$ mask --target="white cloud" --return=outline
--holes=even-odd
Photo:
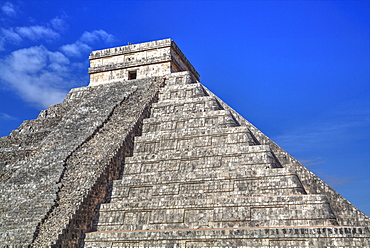
[[[50,22],[51,27],[56,30],[64,31],[68,26],[64,20],[64,18],[60,17],[57,17],[53,18]]]
[[[60,35],[56,32],[50,28],[44,26],[40,26],[36,25],[38,26],[18,27],[15,29],[18,34],[23,37],[31,40],[48,39],[54,39],[59,37]]]
[[[41,46],[27,48],[18,50],[13,52],[5,58],[0,61],[0,69],[2,72],[0,75],[0,80],[4,83],[13,88],[25,100],[36,104],[44,108],[62,101],[67,92],[62,87],[71,82],[71,78],[69,72],[70,61],[61,52],[52,52]]]
[[[112,35],[103,30],[95,30],[91,32],[89,32],[85,31],[82,36],[81,35],[80,41],[87,43],[93,43],[99,41],[103,41],[108,44],[114,41],[115,39],[116,38]]]
[[[13,28],[7,29],[1,28],[0,31],[0,51],[6,50],[5,49],[5,45],[7,42],[18,43],[22,40],[22,38],[19,34],[15,32]]]
[[[9,69],[11,69],[12,73],[17,73],[15,74],[22,73],[35,73],[42,69],[46,65],[47,61],[47,52],[46,54],[43,47],[30,47],[32,48],[22,49],[18,50],[11,53],[11,54],[7,59],[7,64]]]
[[[88,76],[86,72],[87,62],[87,55],[81,59],[76,59],[76,57],[81,57],[88,54],[92,49],[91,44],[100,42],[105,43],[110,42],[114,40],[114,36],[102,30],[96,30],[89,32],[84,32],[78,40],[74,43],[61,46],[59,51],[51,51],[43,46],[33,46],[26,48],[16,50],[0,57],[0,84],[13,90],[24,99],[24,100],[44,108],[62,101],[66,95],[67,91],[70,87],[80,86],[87,83]],[[0,26],[0,51],[4,51],[7,44],[21,44],[25,41],[55,40],[60,38],[62,32],[66,30],[68,26],[64,20],[66,18],[57,16],[44,25],[35,24],[28,26],[9,27],[5,28]],[[16,14],[14,5],[7,3],[2,6],[0,4],[0,15],[2,11],[8,15]],[[65,56],[75,57],[72,62]],[[0,118],[10,117],[0,113]]]
[[[8,2],[6,2],[1,8],[1,9],[3,12],[5,14],[9,16],[15,16],[16,14],[15,7],[12,3]]]
[[[57,52],[49,52],[48,55],[49,53],[50,60],[56,63],[61,64],[68,64],[70,63],[69,59],[62,54],[63,53]]]
[[[23,39],[22,38],[13,28],[7,29],[1,28],[1,33],[2,33],[4,38],[7,40],[15,42],[19,42]]]
[[[65,45],[60,48],[66,55],[71,56],[81,56],[83,52],[88,52],[92,50],[92,48],[88,45],[80,41],[77,41],[76,43],[70,44]]]
[[[48,24],[44,25],[37,25],[16,27],[4,28],[0,28],[0,51],[4,50],[7,43],[17,44],[26,39],[33,41],[44,40],[52,40],[56,39],[60,37],[59,31],[64,31],[67,27],[66,23],[65,23],[63,18],[59,17],[54,17]]]
[[[53,30],[47,27],[41,26],[31,26],[27,27],[19,27],[4,29],[6,28],[1,28],[0,31],[0,51],[4,50],[5,48],[5,44],[7,43],[11,43],[15,44],[19,43],[24,39],[26,38],[32,40],[50,39],[54,39],[59,38],[59,34]]]

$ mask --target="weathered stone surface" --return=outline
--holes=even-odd
[[[248,127],[251,132],[260,144],[265,144],[270,146],[274,154],[278,160],[285,168],[289,168],[295,170],[308,194],[325,194],[329,199],[331,206],[337,217],[338,222],[342,225],[355,226],[370,226],[370,218],[364,214],[319,178],[293,157],[285,151],[244,118],[220,99],[207,89],[204,87],[207,93],[208,94],[215,97],[223,108],[231,112],[240,125]]]
[[[89,243],[89,247],[188,247],[250,247],[315,247],[365,247],[369,246],[369,228],[349,227],[281,227],[279,228],[220,228],[180,229],[158,230],[150,231],[146,230],[134,231],[96,232],[89,235],[85,241]],[[199,241],[194,240],[195,236]]]
[[[370,247],[369,218],[333,190],[207,89],[199,83],[199,75],[171,39],[91,52],[90,86],[72,90],[62,104],[55,105],[42,112],[36,120],[26,121],[8,136],[0,139],[0,247],[233,247]]]
[[[273,245],[277,247],[309,245],[320,247],[333,244],[342,245],[350,244],[354,246],[368,244],[368,233],[363,236],[349,240],[346,235],[339,235],[335,242],[328,238],[318,238],[302,227],[317,226],[327,227],[330,231],[334,227],[341,228],[328,200],[324,194],[308,194],[295,171],[285,168],[278,160],[268,145],[262,145],[247,125],[242,125],[230,108],[205,89],[199,90],[200,84],[187,81],[184,85],[169,84],[160,90],[158,103],[153,104],[151,118],[144,120],[142,136],[136,137],[133,157],[126,158],[124,174],[121,179],[114,181],[110,203],[101,205],[98,218],[95,224],[96,231],[86,235],[85,247],[106,247],[110,245],[122,247],[201,247],[230,246],[257,247]],[[267,227],[283,228],[290,227],[290,237],[278,234],[274,238]],[[230,234],[230,230],[240,234],[248,230],[254,239],[231,235],[231,238],[224,238],[218,233],[223,232]],[[179,84],[186,82],[173,73],[171,77],[177,77]],[[198,234],[201,229],[206,229],[204,234]]]
[[[114,178],[118,178],[124,156],[131,152],[130,148],[133,138],[139,127],[142,118],[148,114],[148,109],[151,103],[156,97],[157,92],[164,79],[152,78],[139,80],[135,83],[118,83],[82,89],[90,93],[84,95],[83,102],[68,111],[55,129],[42,141],[40,149],[29,158],[11,166],[17,169],[10,178],[0,185],[2,203],[1,208],[3,214],[0,216],[1,244],[11,244],[16,241],[23,245],[33,244],[42,247],[53,245],[63,244],[68,246],[79,241],[82,232],[87,229],[89,223],[94,215],[95,206],[104,201],[108,191],[110,181]],[[24,231],[18,232],[13,230],[27,230],[27,236]],[[29,219],[29,222],[23,223],[23,219]],[[64,238],[69,243],[62,243]],[[73,90],[70,94],[75,95]]]

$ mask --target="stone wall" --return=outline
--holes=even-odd
[[[13,130],[9,136],[4,137],[0,137],[0,155],[1,159],[0,164],[0,181],[5,181],[18,169],[14,164],[18,161],[24,160],[27,157],[36,152],[44,138],[48,136],[58,124],[64,114],[70,110],[71,106],[79,104],[79,97],[74,97],[73,100],[70,98],[65,100],[62,104],[52,105],[47,110],[43,110],[39,115],[37,119],[24,121],[17,130]]]
[[[339,225],[352,226],[370,226],[370,218],[367,216],[334,190],[322,180],[309,170],[297,160],[285,151],[249,122],[210,91],[206,89],[209,94],[215,96],[215,97],[225,109],[231,111],[240,124],[249,128],[251,132],[261,144],[265,144],[270,146],[274,154],[284,168],[290,169],[296,171],[304,187],[305,191],[309,194],[322,194],[327,196],[331,206],[337,218]]]
[[[84,96],[80,102],[68,111],[64,115],[52,132],[44,138],[35,153],[23,160],[8,166],[17,168],[9,178],[0,184],[1,202],[1,213],[6,213],[0,215],[0,244],[11,245],[44,247],[53,246],[73,247],[81,240],[83,232],[88,229],[94,214],[94,210],[100,202],[104,202],[112,179],[118,177],[124,155],[130,154],[133,136],[139,129],[141,119],[147,115],[149,106],[156,96],[158,89],[163,82],[163,78],[148,78],[144,80],[134,80],[129,83],[118,83],[101,86],[81,88],[76,90],[72,90],[66,101],[73,99],[79,94]]]
[[[213,229],[209,228],[189,229],[174,229],[162,231],[158,230],[154,232],[147,231],[133,232],[116,232],[113,238],[110,232],[101,232],[102,241],[95,241],[93,247],[128,247],[132,248],[143,247],[153,248],[158,247],[210,248],[227,247],[250,248],[269,248],[273,247],[278,248],[291,248],[295,247],[308,248],[317,247],[321,248],[334,247],[369,247],[369,228],[321,227],[313,227],[291,228],[287,227],[275,228],[242,228],[233,228]],[[114,240],[131,240],[121,242]],[[201,240],[194,240],[195,237]],[[309,239],[301,237],[310,237]]]
[[[158,62],[154,62],[151,64],[144,66],[139,66],[139,65],[131,67],[122,68],[114,66],[110,67],[111,66],[105,66],[112,70],[103,71],[96,73],[90,74],[90,86],[95,86],[100,84],[104,84],[108,83],[117,82],[124,80],[128,80],[129,76],[129,72],[136,71],[137,75],[137,79],[140,79],[148,77],[158,76],[162,76],[171,72],[171,64],[168,59],[164,58],[163,63]]]

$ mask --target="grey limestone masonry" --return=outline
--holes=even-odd
[[[166,39],[91,52],[90,58],[90,86],[71,90],[64,101],[41,112],[37,119],[25,122],[8,136],[0,138],[0,247],[212,247],[370,247],[370,219],[267,137],[200,83],[198,73],[171,39]]]

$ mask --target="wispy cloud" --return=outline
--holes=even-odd
[[[297,158],[299,162],[306,166],[311,166],[320,165],[324,163],[325,163],[325,159],[321,157],[311,157],[313,158],[303,159]]]
[[[15,16],[16,14],[15,6],[11,3],[10,2],[6,2],[1,8],[2,11],[5,15],[10,16]]]
[[[116,38],[112,35],[103,30],[95,30],[91,32],[89,32],[85,31],[82,36],[81,35],[80,41],[87,43],[91,43],[90,44],[98,41],[102,41],[108,44],[114,41],[115,39]]]
[[[336,188],[334,187],[338,187],[346,185],[352,182],[355,178],[353,177],[349,177],[334,175],[331,174],[331,175],[326,174],[320,171],[316,171],[317,175],[321,178],[330,186]]]
[[[342,141],[350,137],[353,139],[355,134],[352,130],[367,128],[369,124],[369,115],[368,111],[360,111],[356,113],[351,114],[353,115],[328,117],[326,120],[319,122],[305,123],[307,124],[288,131],[284,134],[275,136],[273,138],[277,143],[290,150],[306,149],[308,147],[314,147],[318,145],[323,146],[326,144],[331,145],[335,145],[339,137]],[[360,134],[358,138],[362,138]]]
[[[78,57],[93,50],[87,43],[91,44],[97,42],[107,42],[112,41],[114,37],[102,30],[96,30],[91,32],[84,32],[80,39],[74,43],[65,45],[60,48],[61,52],[57,51],[49,51],[45,46],[35,46],[14,51],[0,60],[0,69],[2,72],[0,75],[0,82],[5,83],[13,89],[25,100],[44,108],[62,101],[67,92],[67,88],[74,85],[79,85],[74,74],[76,70],[86,70],[82,62],[75,59],[72,62],[67,56],[74,57]],[[27,29],[9,29],[2,32],[6,34],[7,39],[19,40],[23,37],[45,39],[49,37],[58,37],[57,33],[48,31],[51,29],[35,28],[30,27]],[[56,19],[54,20],[61,25],[65,25]]]
[[[68,25],[66,22],[66,16],[57,16],[46,23],[40,24],[33,20],[32,25],[12,26],[5,26],[5,24],[0,22],[0,51],[4,52],[0,59],[0,83],[13,90],[25,100],[38,106],[44,108],[62,101],[66,94],[69,88],[82,85],[87,83],[87,79],[86,68],[88,63],[87,56],[92,49],[92,45],[99,43],[109,44],[115,39],[114,36],[102,30],[85,31],[75,43],[62,45],[58,51],[53,51],[42,45],[38,45],[43,41],[54,41],[63,38],[61,34],[68,30]],[[8,19],[17,15],[17,7],[9,1],[2,5],[0,3],[0,13],[3,13]],[[10,51],[5,50],[10,43],[14,46],[26,46],[28,47]],[[4,113],[0,113],[0,118],[10,118],[11,116]]]
[[[17,118],[5,113],[0,113],[0,119],[7,120],[16,120]]]
[[[29,40],[49,39],[54,39],[59,38],[60,34],[48,27],[42,26],[37,25],[37,26],[17,27],[15,30],[21,37],[31,39]]]
[[[84,53],[92,50],[91,46],[90,45],[95,43],[98,42],[103,42],[107,44],[108,44],[112,43],[115,39],[116,38],[112,35],[103,30],[94,30],[90,32],[85,31],[82,35],[76,42],[71,44],[67,44],[61,47],[60,50],[64,52],[67,56],[73,56],[77,57],[82,55]]]
[[[328,176],[324,176],[325,181],[331,186],[333,187],[337,187],[346,185],[351,182],[354,178],[352,177],[342,177],[334,175],[326,175]]]
[[[0,51],[6,50],[5,49],[6,44],[20,44],[23,40],[37,41],[44,40],[51,41],[60,38],[60,32],[65,31],[68,27],[64,20],[64,17],[59,17],[57,16],[44,25],[32,25],[28,26],[8,27],[9,28],[0,27]]]
[[[57,16],[58,17],[53,18],[50,22],[51,27],[56,30],[63,31],[65,31],[68,27],[67,23],[65,21],[65,17],[61,17]]]
[[[78,57],[82,55],[84,53],[88,51],[91,51],[91,47],[85,43],[84,43],[80,41],[76,41],[75,43],[63,45],[60,49],[68,56],[73,56]]]
[[[4,50],[5,48],[5,44],[8,43],[12,43],[19,44],[22,40],[27,39],[35,41],[38,40],[51,40],[56,39],[60,37],[60,34],[50,28],[45,26],[36,25],[34,26],[29,26],[17,27],[13,28],[13,27],[7,29],[3,28],[0,29],[1,38],[0,39],[0,50]]]
[[[22,39],[21,35],[19,34],[12,28],[7,29],[1,28],[1,33],[3,34],[3,38],[9,41],[18,42],[20,42]]]

